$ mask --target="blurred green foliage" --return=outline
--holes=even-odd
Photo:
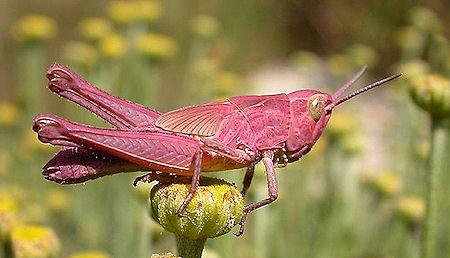
[[[105,124],[78,107],[54,97],[46,88],[45,70],[53,62],[66,64],[98,86],[116,95],[165,111],[192,104],[216,100],[236,95],[284,92],[302,88],[317,88],[332,92],[364,64],[369,64],[370,78],[374,79],[395,71],[404,73],[404,78],[382,89],[368,93],[335,110],[327,130],[313,150],[299,162],[278,170],[280,197],[277,202],[250,215],[244,236],[237,239],[230,234],[208,241],[206,257],[420,257],[425,203],[427,164],[432,146],[429,140],[430,120],[409,98],[408,92],[412,92],[416,100],[419,93],[437,88],[448,95],[437,95],[434,90],[418,102],[447,118],[450,70],[449,21],[450,2],[444,1],[312,1],[238,0],[222,1],[133,1],[53,1],[5,0],[0,3],[0,109],[0,247],[0,257],[11,257],[20,245],[38,253],[27,257],[148,257],[152,254],[174,252],[175,244],[171,235],[150,219],[147,200],[148,188],[133,189],[131,182],[137,174],[108,177],[74,186],[61,186],[45,181],[40,174],[41,168],[57,149],[39,143],[31,129],[32,117],[38,113],[54,113],[76,121],[101,126]],[[440,234],[436,257],[445,257],[450,251],[450,195],[446,189],[450,179],[443,177],[437,189],[442,204],[439,211]],[[262,170],[258,166],[246,203],[264,198],[267,193]],[[239,170],[214,175],[240,184],[244,174]],[[450,167],[449,156],[440,161],[444,168]],[[430,82],[430,75],[441,80],[439,85]],[[449,154],[450,143],[447,137],[443,144]],[[445,112],[435,110],[435,106],[444,107]]]

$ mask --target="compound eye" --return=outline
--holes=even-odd
[[[309,113],[312,118],[317,122],[323,114],[326,102],[326,98],[321,94],[316,94],[312,96],[309,99],[307,104]]]

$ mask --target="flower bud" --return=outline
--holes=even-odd
[[[15,258],[51,258],[58,257],[59,245],[59,241],[56,236],[52,229],[46,227],[38,226],[20,226],[14,228],[11,233],[11,244],[13,253]]]
[[[150,195],[152,214],[154,219],[166,230],[173,233],[179,237],[187,239],[204,239],[216,237],[224,234],[230,231],[241,219],[243,212],[243,198],[239,191],[231,184],[219,179],[209,178],[202,178],[200,184],[194,197],[186,208],[181,219],[177,215],[177,211],[188,194],[190,188],[190,184],[175,183],[176,184],[166,184],[160,183],[153,188]]]
[[[410,89],[410,93],[413,100],[417,105],[429,113],[434,117],[446,117],[450,116],[450,84],[449,80],[439,75],[431,74],[433,75],[426,75],[415,79],[412,83]]]

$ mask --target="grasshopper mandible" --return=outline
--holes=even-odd
[[[320,137],[330,118],[332,110],[342,103],[364,92],[397,78],[400,74],[384,78],[344,97],[340,96],[362,76],[366,69],[362,68],[350,81],[341,87],[332,95],[314,90],[300,90],[285,94],[231,97],[226,100],[182,108],[164,114],[132,102],[115,97],[95,87],[67,68],[58,64],[53,64],[48,71],[49,89],[55,93],[91,111],[112,125],[113,129],[97,128],[72,122],[53,115],[37,115],[33,122],[33,128],[42,142],[65,147],[43,167],[43,175],[49,180],[64,184],[76,183],[121,172],[150,171],[145,175],[137,178],[135,182],[157,180],[175,181],[188,179],[191,183],[190,191],[178,211],[178,216],[182,216],[184,210],[194,195],[198,186],[201,172],[221,171],[239,168],[247,168],[243,183],[242,195],[245,195],[251,183],[255,164],[262,161],[265,167],[269,198],[245,206],[237,237],[243,233],[245,221],[249,213],[276,200],[278,196],[275,168],[298,160],[310,150]]]

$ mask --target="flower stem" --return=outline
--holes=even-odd
[[[182,236],[176,236],[178,255],[184,258],[201,258],[202,253],[207,239],[189,239]]]
[[[439,248],[448,243],[447,234],[449,233],[444,234],[447,227],[440,222],[447,216],[445,208],[446,196],[447,191],[441,191],[447,187],[443,183],[447,181],[444,165],[446,156],[446,143],[448,136],[448,132],[445,123],[445,119],[433,118],[431,126],[431,154],[429,160],[429,167],[427,175],[427,208],[424,232],[423,251],[423,258],[442,257],[445,248]]]

